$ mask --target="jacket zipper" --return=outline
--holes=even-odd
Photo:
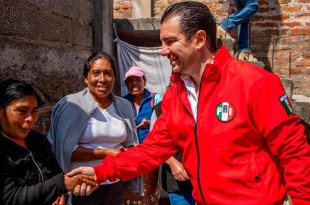
[[[45,181],[43,175],[43,174],[40,168],[34,159],[34,158],[31,152],[29,152],[32,160],[39,172],[39,179],[43,180],[40,182],[44,182]]]
[[[197,165],[198,163],[197,172],[197,179],[199,191],[202,199],[205,205],[206,204],[207,204],[202,191],[200,179],[200,158],[198,140],[197,129],[198,119],[198,110],[200,98],[200,92],[202,84],[202,81],[206,68],[203,73],[199,90],[199,93],[197,105],[197,121],[195,121],[195,118],[192,112],[186,107],[178,94],[178,89],[179,85],[177,83],[177,95],[179,99],[183,105],[191,114],[193,118],[195,123],[194,124],[194,129],[195,143],[197,151],[197,161],[198,159]]]
[[[200,85],[199,90],[198,100],[197,105],[197,120],[195,122],[194,128],[195,142],[197,153],[197,157],[198,163],[197,161],[198,166],[197,171],[197,178],[198,186],[202,199],[205,205],[206,204],[207,204],[205,199],[203,193],[201,185],[200,176],[200,155],[198,139],[197,129],[199,117],[199,113],[198,111],[200,99],[201,89],[203,83],[203,79],[206,69],[207,71],[207,65],[204,71],[202,76]]]

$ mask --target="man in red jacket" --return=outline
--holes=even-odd
[[[216,46],[216,24],[212,15],[207,7],[201,3],[192,1],[176,3],[168,7],[162,16],[160,36],[162,43],[162,55],[167,57],[170,61],[174,75],[172,76],[173,84],[165,93],[162,104],[162,114],[157,120],[151,132],[143,143],[113,157],[106,157],[98,167],[82,167],[72,171],[72,174],[81,173],[95,174],[99,183],[108,179],[112,181],[116,179],[127,180],[153,170],[175,153],[179,148],[182,152],[182,160],[193,186],[193,195],[198,205],[203,204],[259,205],[281,204],[287,193],[291,197],[294,205],[305,205],[310,204],[310,149],[299,117],[293,114],[290,102],[277,75],[268,72],[254,65],[233,58],[224,46],[217,51]],[[83,185],[75,190],[76,194],[88,194]]]

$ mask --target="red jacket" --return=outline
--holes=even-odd
[[[300,123],[300,118],[292,113],[289,100],[285,93],[279,78],[254,65],[234,59],[229,53],[226,48],[222,47],[215,56],[213,65],[207,65],[203,77],[199,94],[198,111],[197,121],[195,122],[186,93],[186,89],[179,75],[174,76],[174,84],[166,91],[162,104],[162,114],[157,120],[152,131],[142,144],[114,157],[106,157],[102,165],[95,167],[95,172],[100,182],[108,178],[112,180],[118,178],[126,180],[150,171],[173,155],[179,147],[183,153],[183,163],[190,177],[194,188],[193,195],[198,204],[243,205],[254,205],[282,204],[282,200],[286,192],[291,195],[294,205],[303,205],[310,204],[310,153],[303,127]]]

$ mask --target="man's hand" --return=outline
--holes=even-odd
[[[74,187],[74,192],[73,190],[74,195],[79,195],[81,196],[88,195],[94,190],[98,187],[98,186],[94,170],[92,167],[81,167],[74,169],[65,175],[69,177],[77,176],[81,175],[85,177],[85,176],[89,177],[87,182],[79,183]],[[93,181],[89,179],[94,179],[95,181],[95,187],[94,185],[94,181]],[[91,181],[93,182],[90,182]]]

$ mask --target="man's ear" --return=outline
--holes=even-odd
[[[207,36],[204,30],[198,30],[195,34],[196,41],[196,45],[197,49],[201,49],[201,48],[205,47],[205,46],[207,42]]]

